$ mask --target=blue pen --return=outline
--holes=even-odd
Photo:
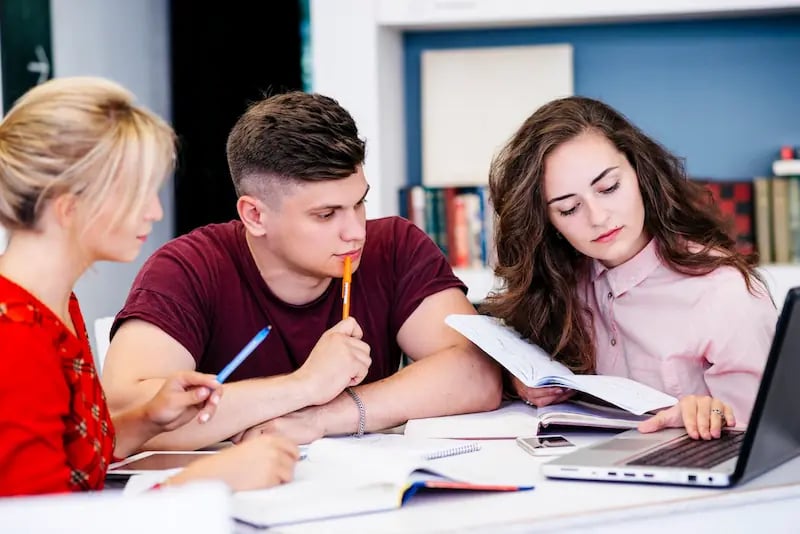
[[[271,326],[267,326],[257,333],[251,341],[235,356],[231,362],[226,365],[216,378],[219,383],[223,383],[255,349],[267,336],[271,330]]]

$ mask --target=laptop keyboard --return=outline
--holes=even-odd
[[[682,439],[626,463],[625,465],[672,467],[710,468],[738,455],[745,432],[724,432],[719,439],[705,440],[694,440],[687,435]]]

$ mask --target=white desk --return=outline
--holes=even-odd
[[[328,533],[347,532],[534,532],[549,531],[612,532],[616,534],[628,532],[693,532],[702,528],[709,532],[797,532],[800,502],[800,457],[745,485],[729,490],[691,488],[622,483],[562,481],[545,479],[539,472],[539,465],[548,459],[530,456],[510,440],[486,440],[481,451],[469,454],[490,469],[500,471],[506,479],[535,484],[535,490],[509,493],[441,493],[414,496],[404,507],[396,511],[318,521],[273,529],[269,532],[324,532]],[[598,439],[596,434],[568,434],[579,446]],[[457,461],[457,457],[440,461]]]

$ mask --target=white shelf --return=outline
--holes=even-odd
[[[772,167],[773,174],[776,176],[796,176],[800,175],[800,159],[792,159],[790,160],[777,160],[773,162]]]
[[[563,0],[556,2],[525,0],[416,0],[410,1],[380,0],[376,21],[381,25],[406,29],[439,29],[484,28],[594,23],[608,21],[655,20],[752,15],[794,10],[800,7],[800,2],[788,0],[692,0],[671,0],[667,2],[643,2],[639,0]]]
[[[779,310],[782,306],[786,295],[791,288],[800,286],[800,264],[768,264],[758,268],[765,280]],[[468,286],[468,299],[475,304],[481,302],[491,290],[500,288],[500,281],[495,278],[493,272],[489,269],[454,269],[455,274]]]
[[[474,269],[454,268],[455,275],[461,279],[468,288],[467,298],[474,303],[479,303],[493,290],[498,289],[500,285],[499,281],[494,277],[493,272],[489,269]]]

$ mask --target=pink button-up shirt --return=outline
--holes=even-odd
[[[651,241],[641,252],[622,265],[609,269],[595,260],[590,270],[590,278],[580,290],[581,297],[593,312],[597,373],[631,378],[679,398],[690,394],[715,396],[732,407],[738,424],[746,423],[749,419],[777,321],[777,311],[766,291],[755,296],[748,291],[742,276],[735,268],[722,267],[705,276],[689,276],[675,272],[663,263],[657,254],[655,240]]]

